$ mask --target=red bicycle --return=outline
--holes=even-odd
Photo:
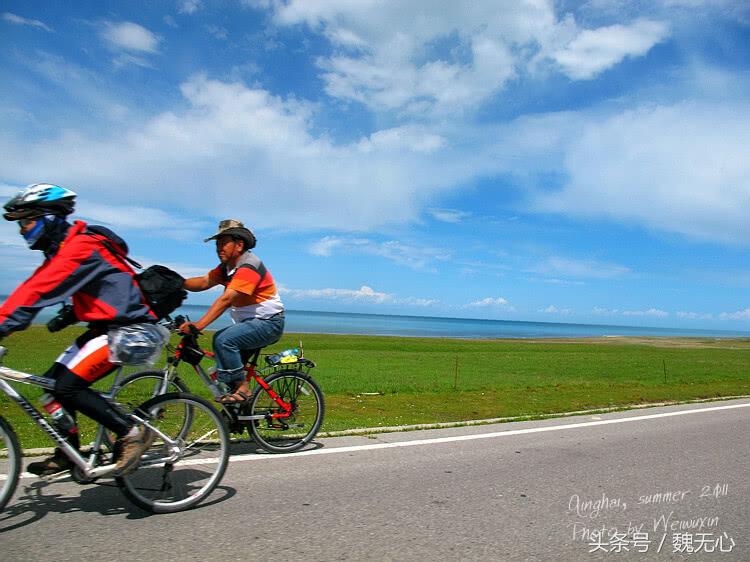
[[[240,435],[247,431],[261,448],[272,453],[283,453],[297,451],[312,441],[322,425],[324,414],[324,396],[319,386],[310,374],[316,363],[303,357],[302,345],[297,355],[284,357],[279,361],[268,361],[274,355],[266,356],[266,366],[259,367],[258,362],[262,349],[251,350],[245,358],[246,379],[254,384],[249,400],[235,404],[221,404],[221,414],[230,432]],[[141,404],[145,399],[171,392],[189,392],[188,386],[176,371],[180,363],[188,363],[215,398],[227,391],[216,379],[215,370],[202,368],[201,361],[213,358],[214,354],[200,347],[197,333],[182,336],[179,344],[175,347],[168,345],[167,365],[162,369],[138,372],[126,377],[112,389],[112,395],[118,402],[126,404]],[[184,318],[178,317],[168,325],[173,331],[184,322]],[[190,411],[185,411],[185,427],[190,425]]]

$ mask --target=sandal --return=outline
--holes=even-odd
[[[246,402],[250,400],[251,396],[242,391],[235,391],[237,392],[229,393],[218,397],[214,400],[217,402],[224,405],[239,404]]]

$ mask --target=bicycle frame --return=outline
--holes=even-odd
[[[19,393],[7,382],[8,380],[41,387],[47,390],[53,390],[55,385],[55,379],[43,377],[22,372],[0,365],[0,390],[10,398],[40,427],[71,460],[80,471],[84,479],[91,480],[112,474],[115,470],[115,464],[98,466],[102,445],[104,441],[104,427],[100,426],[97,432],[97,436],[91,450],[91,454],[87,460],[74,448],[67,441],[57,429],[23,396]],[[169,446],[176,452],[180,449],[178,441],[172,439],[157,428],[149,424],[147,420],[134,413],[129,413],[130,417],[137,423],[145,424]],[[170,459],[161,458],[150,462],[145,459],[141,462],[142,466],[159,463],[168,462]],[[102,394],[106,399],[111,400],[111,392]]]
[[[292,414],[293,405],[283,400],[264,379],[266,369],[256,370],[258,359],[260,355],[260,348],[254,352],[244,367],[248,382],[252,380],[262,388],[284,411],[271,414],[271,419],[286,418]],[[190,363],[198,376],[216,398],[223,394],[216,382],[216,375],[207,373],[199,363],[194,364]],[[181,343],[172,355],[167,359],[168,365],[164,368],[165,376],[160,392],[165,391],[168,382],[176,376],[176,367],[180,360],[181,347],[185,344]],[[267,415],[237,415],[231,405],[221,404],[224,410],[238,421],[253,421],[266,419]],[[211,351],[199,349],[204,356],[211,358],[215,356]]]

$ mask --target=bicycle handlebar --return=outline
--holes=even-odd
[[[184,336],[186,335],[199,336],[202,332],[193,325],[188,317],[178,315],[166,326],[172,331],[178,331],[179,327],[187,322],[191,324],[189,324],[190,334],[180,334]]]

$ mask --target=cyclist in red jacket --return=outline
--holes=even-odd
[[[109,361],[108,330],[114,327],[138,323],[155,322],[156,318],[148,306],[135,280],[133,270],[113,253],[113,246],[105,240],[117,236],[103,227],[97,227],[95,232],[88,229],[86,223],[77,220],[72,224],[65,219],[74,211],[76,193],[52,184],[34,184],[24,189],[5,204],[4,219],[18,222],[21,234],[31,249],[43,251],[45,259],[41,266],[7,298],[0,308],[0,339],[13,332],[25,329],[42,308],[61,303],[72,297],[75,319],[89,323],[88,330],[60,355],[44,376],[56,379],[53,395],[72,416],[79,411],[117,434],[115,453],[118,476],[132,471],[153,440],[153,431],[138,425],[112,407],[104,398],[89,388],[93,383],[114,370],[115,365]],[[51,457],[28,465],[27,470],[42,477],[73,468],[73,464],[61,450],[57,449]],[[69,442],[77,449],[80,445],[76,428],[68,436]]]

